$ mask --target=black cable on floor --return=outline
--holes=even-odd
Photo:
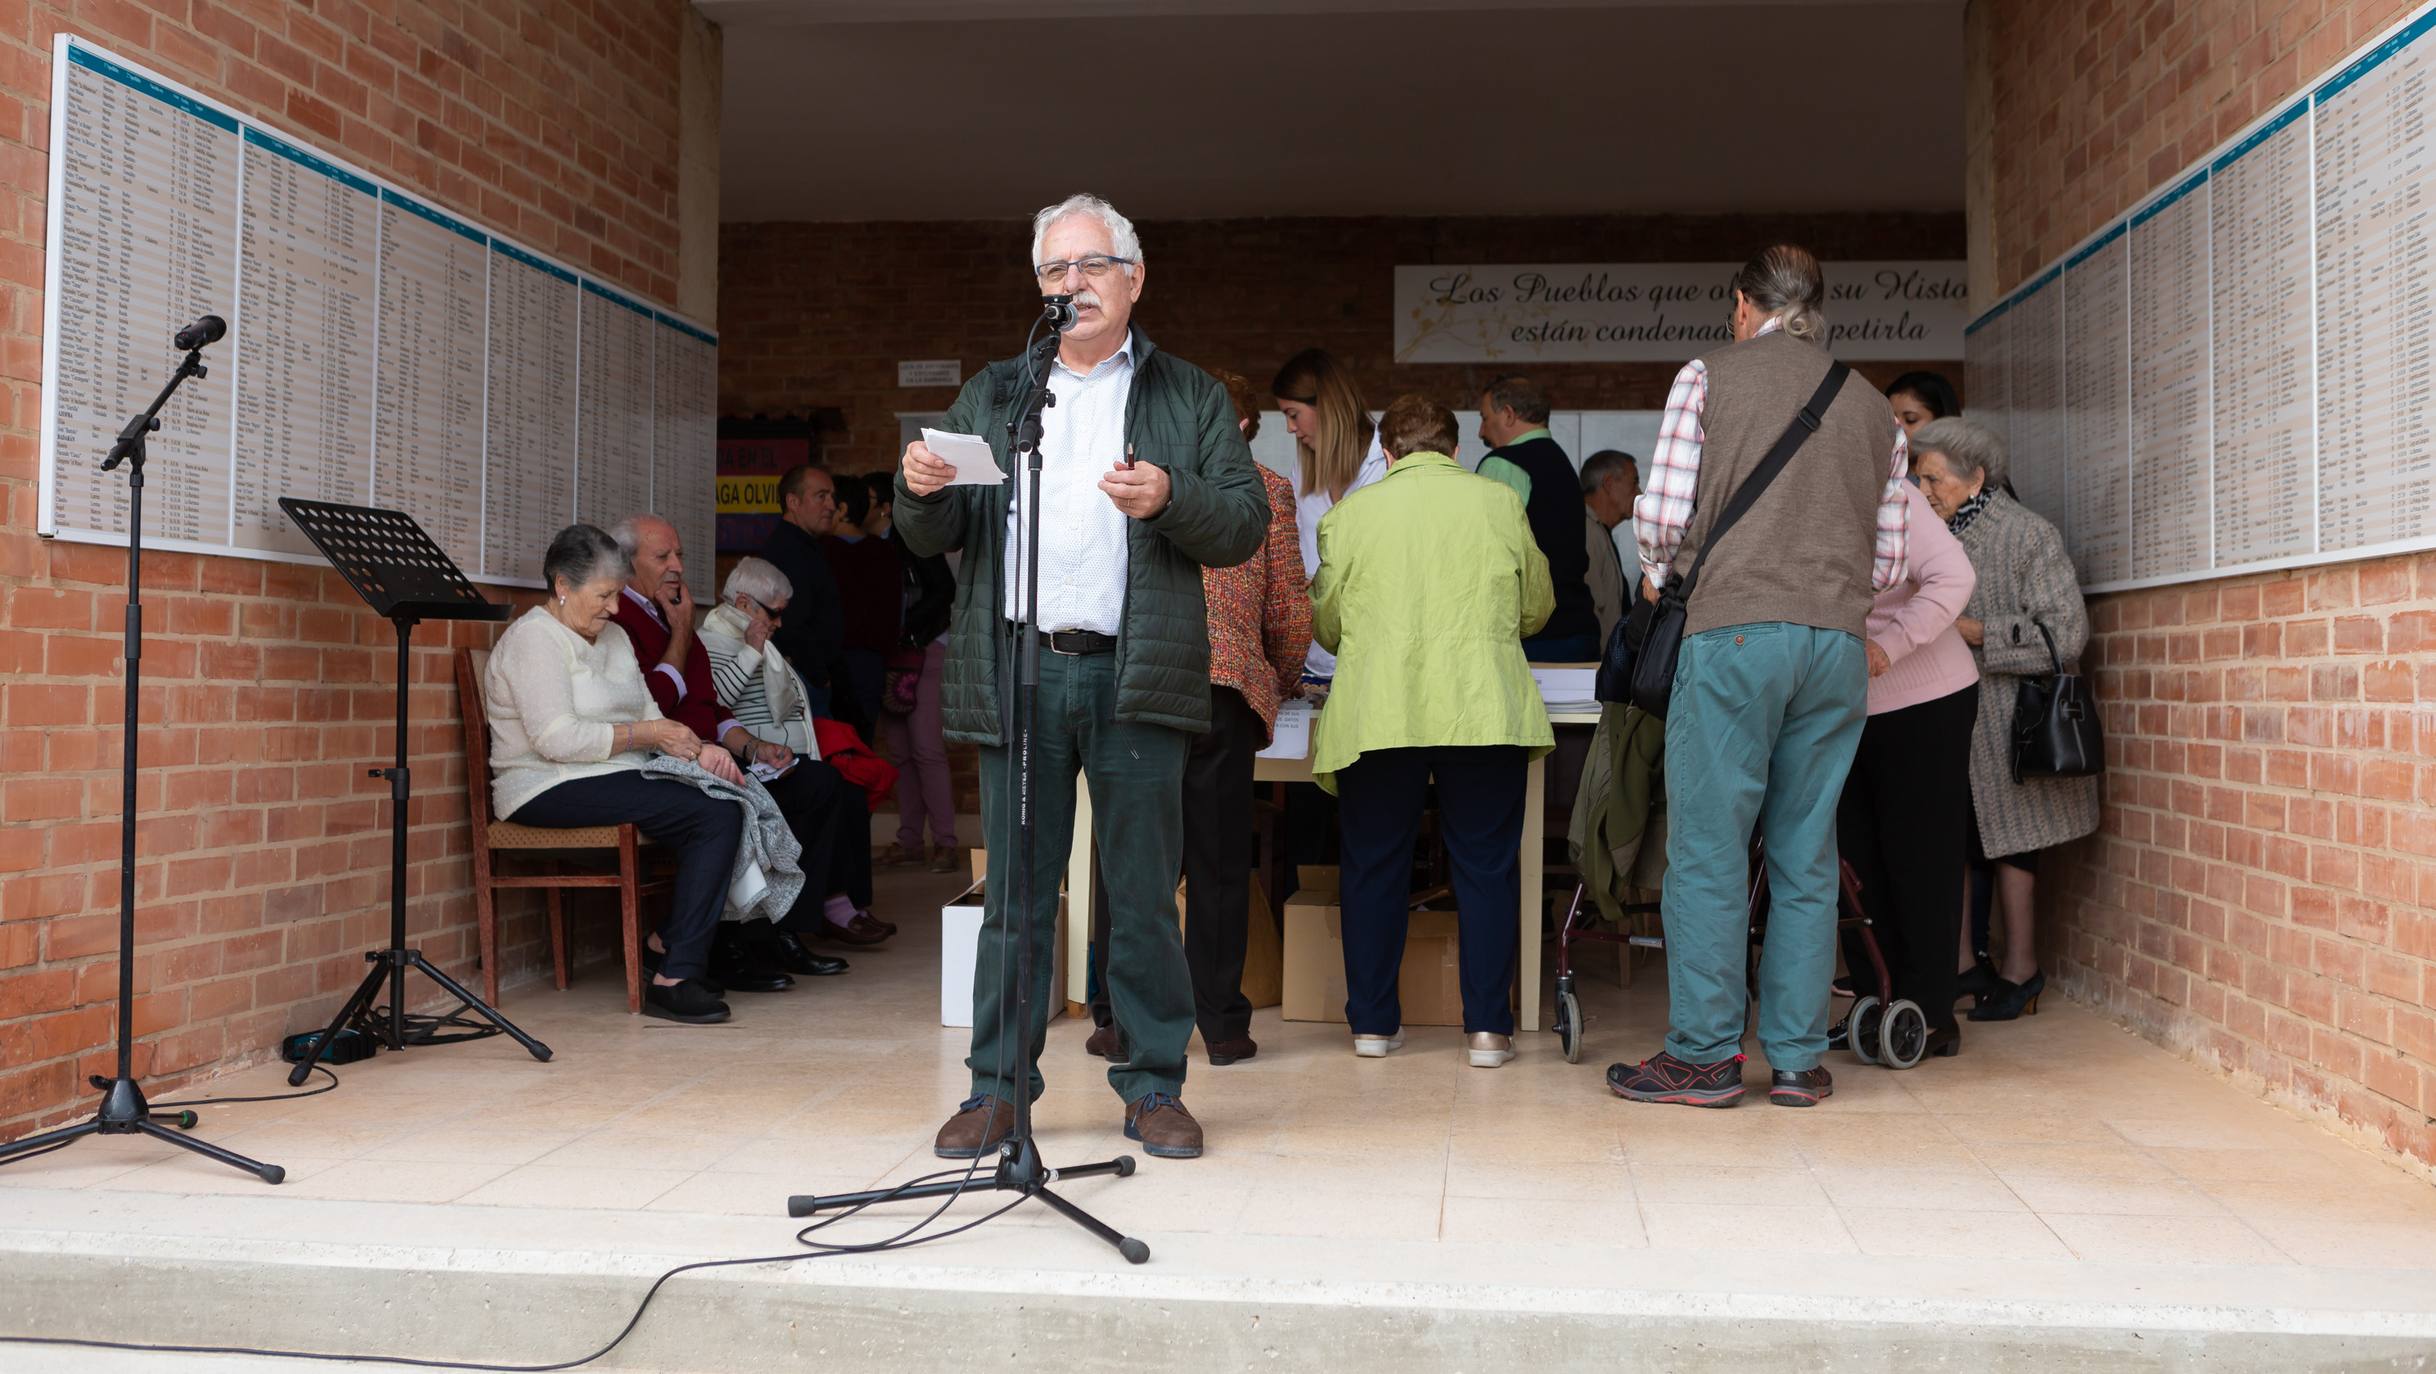
[[[287,1359],[336,1363],[359,1362],[436,1369],[483,1371],[487,1374],[552,1374],[585,1366],[609,1354],[632,1335],[664,1285],[688,1271],[754,1266],[902,1250],[960,1235],[1005,1214],[1026,1200],[1023,1194],[995,1210],[948,1229],[927,1235],[920,1234],[959,1200],[979,1172],[980,1158],[961,1171],[959,1186],[930,1213],[901,1232],[880,1241],[835,1245],[811,1239],[814,1234],[874,1206],[891,1200],[895,1193],[956,1175],[957,1169],[915,1177],[880,1196],[800,1229],[795,1240],[812,1251],[684,1263],[656,1276],[624,1327],[602,1347],[579,1358],[547,1364],[499,1364],[390,1355],[115,1341],[93,1339],[0,1335],[0,1344],[51,1345],[90,1349]]]

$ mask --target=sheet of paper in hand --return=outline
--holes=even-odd
[[[988,442],[979,436],[947,433],[925,428],[921,431],[923,442],[935,456],[955,469],[957,473],[948,485],[994,485],[1004,482],[1005,476],[996,463]]]

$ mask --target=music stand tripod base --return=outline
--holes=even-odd
[[[397,637],[394,764],[367,772],[391,782],[391,926],[389,947],[365,953],[372,968],[326,1029],[306,1044],[287,1080],[301,1086],[326,1045],[343,1029],[356,1025],[384,1047],[401,1051],[417,1043],[406,1032],[405,976],[418,971],[544,1063],[552,1059],[551,1049],[526,1033],[406,944],[406,825],[412,789],[407,752],[411,633],[423,619],[505,620],[509,608],[488,602],[410,515],[400,512],[281,496],[278,505],[375,612],[394,623]],[[372,1000],[386,983],[389,993],[388,1017],[372,1016]]]

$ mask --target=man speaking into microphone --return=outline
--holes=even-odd
[[[894,527],[916,556],[962,549],[942,700],[947,735],[979,744],[988,893],[976,964],[970,1095],[938,1133],[936,1153],[966,1159],[993,1152],[1013,1127],[1015,1093],[1041,1094],[1039,1066],[1053,994],[1055,907],[1070,848],[1077,769],[1091,789],[1097,846],[1111,910],[1108,968],[1112,1009],[1132,1056],[1107,1074],[1124,1105],[1124,1130],[1153,1156],[1188,1159],[1202,1153],[1203,1131],[1180,1101],[1195,1006],[1172,898],[1181,863],[1181,782],[1190,736],[1210,728],[1202,567],[1240,564],[1262,546],[1269,503],[1223,386],[1130,327],[1147,275],[1134,226],[1103,199],[1076,194],[1034,217],[1030,263],[1041,296],[1072,296],[1075,317],[1060,339],[1047,383],[1055,401],[1043,415],[1038,608],[1023,606],[1020,481],[1007,429],[1026,396],[1025,358],[994,362],[965,384],[943,427],[988,439],[1008,482],[951,486],[956,470],[917,441],[903,453]],[[1041,641],[1035,730],[1033,910],[1008,913],[1016,816],[1002,706],[1014,684],[999,672],[998,647],[1016,620],[1028,620]],[[1031,1024],[1014,1026],[1000,939],[1008,921],[1032,944]]]

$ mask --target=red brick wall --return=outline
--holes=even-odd
[[[1960,216],[1930,214],[1783,217],[1543,218],[1268,220],[1147,223],[1139,226],[1149,273],[1137,318],[1160,345],[1206,367],[1238,370],[1264,390],[1281,362],[1304,347],[1323,347],[1356,370],[1374,409],[1405,390],[1426,390],[1458,410],[1474,406],[1478,385],[1508,367],[1392,364],[1393,267],[1428,262],[1737,261],[1768,242],[1791,239],[1833,259],[1956,259],[1964,250]],[[946,408],[953,389],[899,390],[894,365],[900,359],[957,357],[968,371],[1017,350],[1029,319],[1028,222],[962,223],[730,223],[721,234],[722,414],[782,413],[832,405],[844,411],[847,433],[826,437],[825,454],[843,472],[891,467],[898,457],[896,412]],[[1653,409],[1662,405],[1675,363],[1533,366],[1559,409]],[[1883,381],[1915,364],[1866,364],[1861,370]],[[1957,375],[1954,360],[1922,361]]]
[[[0,3],[0,379],[0,922],[0,1137],[83,1108],[83,1077],[112,1063],[119,861],[122,551],[35,537],[51,36],[64,27],[642,295],[667,301],[676,295],[679,0],[78,0],[72,5]],[[270,1051],[283,1033],[321,1024],[363,972],[360,950],[386,943],[388,850],[385,785],[364,772],[390,757],[394,637],[333,573],[254,560],[147,555],[136,1017],[139,1071],[165,1083]],[[475,637],[424,626],[413,664],[410,937],[459,974],[473,977],[472,905],[457,713],[448,645]],[[508,931],[511,975],[538,968],[537,927],[520,905]]]
[[[2436,554],[2104,596],[2094,602],[2095,650],[2112,755],[2102,832],[2067,852],[2049,891],[2051,962],[2068,988],[2150,1036],[2425,1165],[2436,1165],[2436,742]],[[2017,0],[1985,7],[1990,95],[1995,286],[2005,292],[2245,124],[2313,81],[2408,10],[2404,0]]]

